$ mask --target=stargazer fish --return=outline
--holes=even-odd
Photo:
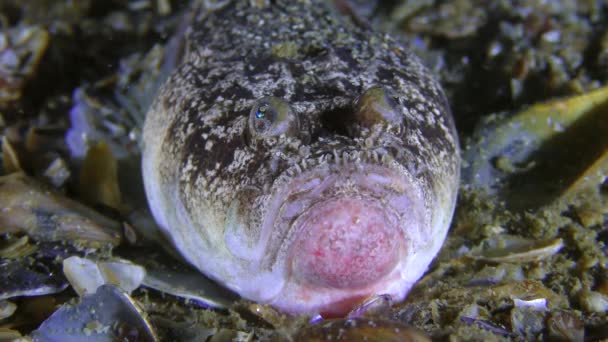
[[[289,314],[342,315],[364,300],[379,295],[387,295],[399,302],[422,275],[442,245],[453,214],[458,187],[460,159],[457,136],[448,103],[439,84],[415,56],[387,34],[374,32],[334,13],[327,1],[309,0],[243,1],[230,1],[197,12],[185,35],[186,48],[182,61],[160,89],[146,117],[143,139],[143,171],[148,202],[158,223],[179,254],[206,275],[248,299],[269,304]]]

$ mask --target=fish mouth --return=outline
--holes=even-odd
[[[303,312],[313,312],[338,302],[348,301],[352,298],[365,298],[375,294],[389,294],[396,299],[403,298],[401,279],[403,272],[407,272],[407,254],[413,253],[411,246],[419,245],[421,240],[428,238],[425,232],[428,225],[428,206],[420,188],[414,180],[414,175],[395,161],[380,163],[373,160],[366,160],[342,158],[339,162],[324,162],[284,178],[269,204],[263,231],[269,232],[262,268],[283,274],[286,280],[267,301],[288,311]]]
[[[411,173],[395,161],[382,163],[369,159],[365,161],[344,158],[339,162],[324,162],[290,177],[276,188],[280,189],[271,200],[266,225],[273,233],[267,241],[269,246],[277,247],[268,249],[285,253],[286,246],[291,246],[298,235],[308,227],[315,224],[310,216],[319,215],[350,215],[351,220],[375,217],[375,226],[390,226],[394,233],[402,236],[407,240],[411,241],[421,234],[429,223],[425,221],[427,204],[420,187],[415,185],[417,181]],[[268,253],[266,262],[277,262],[286,258]],[[324,210],[327,205],[336,209],[331,212]],[[346,210],[339,210],[341,205]]]
[[[290,248],[291,275],[300,283],[315,287],[350,290],[365,288],[385,278],[399,262],[405,243],[402,233],[398,227],[399,222],[394,212],[374,198],[347,195],[333,198],[315,204],[299,217],[294,224],[296,236]]]

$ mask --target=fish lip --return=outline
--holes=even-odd
[[[275,272],[282,275],[279,279],[284,279],[281,288],[271,296],[265,298],[267,303],[292,313],[316,312],[326,309],[336,303],[356,297],[366,298],[378,294],[387,294],[399,300],[403,298],[408,287],[404,285],[403,274],[416,245],[420,245],[420,237],[410,236],[421,232],[428,223],[426,213],[427,207],[419,188],[410,180],[409,176],[389,167],[372,163],[364,163],[360,165],[351,165],[347,163],[318,170],[314,168],[294,178],[284,186],[288,188],[295,183],[316,178],[328,181],[307,186],[314,191],[319,184],[323,184],[326,188],[332,188],[345,172],[336,172],[345,169],[352,175],[363,178],[373,176],[375,171],[383,170],[385,176],[405,183],[405,190],[392,192],[391,196],[414,197],[410,200],[415,203],[400,207],[391,202],[387,197],[383,186],[373,186],[365,191],[361,189],[357,196],[368,201],[375,202],[387,212],[387,216],[392,217],[395,221],[392,225],[401,235],[395,251],[399,261],[376,281],[358,286],[342,288],[323,287],[303,281],[294,274],[292,267],[292,252],[302,227],[301,222],[318,206],[326,202],[338,200],[347,196],[353,196],[353,193],[338,193],[320,198],[308,204],[304,210],[288,220],[283,220],[284,209],[294,191],[283,192],[281,198],[274,198],[281,201],[280,210],[274,213],[273,220],[274,227],[280,232],[280,236],[269,242],[267,251],[273,251],[268,253],[263,263]],[[296,198],[306,197],[306,192],[300,193],[296,193]],[[406,212],[405,208],[412,208],[411,212]]]
[[[386,187],[380,184],[375,188],[366,189],[359,187],[357,196],[362,196],[372,200],[379,201],[399,222],[405,216],[413,216],[402,207],[395,206],[389,199],[401,196],[402,200],[408,197],[412,203],[405,206],[409,209],[413,208],[415,219],[418,223],[414,230],[421,231],[422,227],[429,224],[425,219],[426,201],[406,170],[393,160],[384,163],[369,159],[356,161],[346,158],[339,163],[321,163],[295,175],[291,175],[278,189],[270,200],[271,208],[264,225],[268,228],[274,227],[276,235],[268,238],[266,251],[277,251],[268,253],[262,262],[264,268],[273,268],[280,267],[283,259],[280,253],[285,253],[290,247],[297,232],[297,222],[313,207],[319,203],[345,194],[326,195],[322,197],[309,197],[308,195],[315,190],[319,190],[318,186],[328,189],[333,187],[345,173],[363,179],[378,174],[384,174],[387,178],[397,180],[402,189]],[[297,201],[303,201],[304,206],[296,216],[286,217],[286,206]],[[314,184],[302,185],[315,179],[319,180]],[[325,154],[326,158],[332,158],[329,154]],[[392,193],[387,197],[387,191]]]
[[[295,258],[295,254],[298,250],[297,245],[303,242],[303,234],[310,230],[315,228],[316,224],[312,223],[321,211],[322,212],[327,208],[338,206],[348,203],[360,205],[364,204],[368,211],[365,213],[378,214],[385,219],[383,221],[384,228],[382,229],[383,233],[390,233],[395,239],[388,239],[387,252],[394,254],[387,260],[383,260],[387,264],[392,264],[392,266],[387,266],[384,270],[367,281],[358,283],[355,279],[350,281],[352,286],[346,287],[331,285],[328,287],[338,290],[343,289],[347,292],[349,289],[359,291],[384,281],[387,276],[392,273],[394,269],[399,263],[399,257],[403,255],[403,249],[406,245],[402,231],[399,227],[398,213],[390,205],[388,206],[378,198],[369,194],[363,193],[364,194],[350,195],[350,194],[331,196],[315,203],[302,212],[294,221],[291,226],[295,236],[289,244],[289,258],[288,267],[292,268],[289,272],[293,272]],[[319,284],[310,283],[310,279],[303,278],[299,280],[317,287]],[[297,277],[302,275],[293,274]],[[357,271],[364,271],[364,269],[360,269]],[[352,281],[356,283],[352,285]]]
[[[264,251],[257,263],[257,272],[267,272],[279,282],[273,292],[257,299],[288,312],[299,313],[317,311],[323,304],[323,300],[345,299],[354,295],[388,294],[397,299],[402,299],[409,288],[409,276],[403,267],[409,267],[414,251],[413,247],[423,245],[425,239],[429,238],[425,230],[430,224],[430,213],[429,197],[425,196],[418,174],[384,152],[384,158],[377,152],[348,150],[341,153],[334,152],[304,159],[279,175],[270,187],[273,191],[269,193],[262,212],[263,217],[260,227],[260,246]],[[315,291],[310,301],[296,300],[292,297],[302,290],[306,290],[306,285],[298,283],[292,276],[290,269],[289,254],[298,230],[294,222],[310,208],[323,200],[330,199],[330,195],[312,197],[309,202],[302,202],[302,209],[292,217],[285,217],[287,204],[299,200],[306,199],[307,195],[323,189],[331,188],[345,174],[354,175],[360,181],[368,181],[371,185],[365,192],[359,188],[361,196],[368,196],[383,203],[387,209],[393,212],[399,221],[399,228],[403,233],[402,260],[387,276],[384,282],[380,282],[371,287],[359,290],[321,289]],[[385,182],[389,191],[381,183],[374,183],[374,175],[379,175],[392,182]],[[386,196],[387,192],[399,203],[394,203]]]

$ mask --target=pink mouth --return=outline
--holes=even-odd
[[[420,245],[426,238],[423,229],[429,224],[425,218],[425,203],[418,187],[396,167],[346,162],[333,166],[321,166],[302,173],[279,184],[281,191],[277,193],[267,214],[269,220],[263,231],[269,246],[276,246],[277,254],[268,254],[267,262],[285,281],[279,285],[266,302],[289,313],[320,313],[325,317],[341,317],[370,297],[387,294],[395,301],[401,300],[409,289],[413,278],[417,279],[424,266],[409,264],[408,259],[414,252],[411,247]]]
[[[362,289],[373,285],[383,280],[398,264],[402,248],[404,248],[403,237],[391,218],[389,213],[377,200],[362,198],[350,198],[342,197],[319,203],[313,207],[298,221],[298,235],[291,248],[292,272],[303,283],[318,287],[348,290]]]

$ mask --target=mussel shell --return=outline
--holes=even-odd
[[[15,260],[6,260],[0,263],[0,300],[21,296],[35,296],[58,293],[67,288],[68,284],[62,273],[55,265],[39,260],[32,262],[28,257]]]
[[[53,341],[74,342],[78,341],[101,342],[132,340],[147,342],[157,341],[156,334],[144,314],[139,308],[134,300],[117,287],[110,285],[104,285],[94,294],[83,297],[79,303],[75,305],[65,304],[43,323],[32,335],[34,341]]]

